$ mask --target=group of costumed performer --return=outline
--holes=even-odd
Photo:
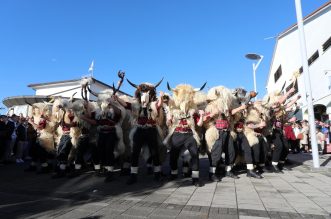
[[[80,174],[85,164],[85,156],[89,151],[96,175],[106,176],[105,181],[112,181],[116,159],[120,158],[122,165],[122,172],[131,174],[126,184],[135,184],[138,180],[139,159],[142,154],[148,154],[148,163],[153,166],[154,179],[160,181],[162,174],[162,165],[165,160],[167,148],[169,152],[170,178],[175,180],[178,176],[178,158],[184,154],[187,158],[183,165],[183,172],[187,173],[187,169],[191,169],[192,184],[198,187],[202,185],[199,169],[199,153],[205,148],[210,162],[209,177],[210,181],[221,181],[220,173],[221,165],[225,163],[225,177],[239,178],[233,171],[233,167],[241,155],[246,165],[247,177],[263,178],[263,173],[268,156],[271,155],[271,171],[281,173],[287,153],[287,142],[284,137],[282,128],[300,95],[287,102],[294,88],[283,94],[276,92],[268,94],[262,101],[251,101],[257,94],[240,88],[232,90],[223,86],[217,86],[209,89],[206,93],[202,92],[206,84],[197,89],[188,84],[180,84],[172,89],[168,82],[167,86],[171,94],[166,94],[162,92],[157,96],[157,87],[161,84],[163,79],[155,84],[147,83],[135,84],[127,79],[128,83],[136,89],[134,97],[119,94],[119,89],[124,79],[124,72],[119,72],[120,81],[117,89],[107,90],[97,93],[91,90],[92,79],[82,79],[81,99],[72,99],[57,98],[51,103],[37,103],[33,105],[30,122],[38,133],[32,155],[33,159],[29,168],[35,171],[37,162],[41,163],[40,172],[48,172],[50,168],[47,162],[49,158],[56,158],[57,164],[55,178],[63,177],[68,174],[68,166],[73,163],[75,169],[68,175],[75,176]],[[87,91],[95,96],[96,102],[87,100]],[[222,156],[223,152],[225,156],[224,162]]]

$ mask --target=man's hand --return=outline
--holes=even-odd
[[[248,107],[246,106],[248,105],[244,104],[240,106],[240,110],[244,110]]]
[[[292,87],[288,92],[290,94],[294,92],[295,92],[295,88]]]

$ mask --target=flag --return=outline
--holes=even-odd
[[[88,72],[93,72],[94,68],[94,60],[93,60],[88,70]]]

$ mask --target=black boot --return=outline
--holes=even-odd
[[[251,177],[259,179],[263,178],[262,177],[261,175],[255,172],[253,171],[255,170],[247,170],[247,177]]]
[[[226,177],[230,177],[234,179],[238,179],[240,178],[231,171],[226,171]]]
[[[148,166],[147,169],[147,173],[148,175],[152,175],[153,173],[153,167],[152,166]]]
[[[220,177],[217,176],[213,173],[209,173],[209,181],[216,182],[220,182],[221,181]]]
[[[103,168],[95,170],[95,176],[99,177],[103,177],[106,176],[106,173],[104,169]]]
[[[62,178],[66,176],[66,174],[65,170],[59,170],[59,171],[55,173],[52,177],[52,179],[55,179]]]
[[[131,185],[136,183],[137,181],[137,174],[131,174],[127,182],[126,183],[127,185]]]
[[[170,176],[170,180],[174,180],[178,178],[177,174],[171,174]]]
[[[272,165],[271,168],[274,173],[285,173],[283,171],[279,169],[277,165]]]
[[[161,181],[161,173],[159,172],[154,172],[154,181],[158,181],[157,182]]]
[[[256,166],[256,170],[257,170],[259,174],[261,174],[265,172],[263,167],[259,166]],[[248,173],[248,170],[247,171]]]
[[[77,177],[82,174],[82,170],[80,169],[75,169],[71,171],[67,176],[68,178],[72,178]]]
[[[29,165],[29,167],[25,169],[24,168],[24,172],[32,172],[37,170],[37,167],[35,165],[31,166],[33,165]]]
[[[184,178],[187,178],[192,176],[192,171],[190,168],[187,172],[183,173]]]
[[[126,176],[130,175],[130,169],[128,168],[122,168],[120,174],[122,176]]]
[[[203,184],[202,181],[201,182],[199,178],[192,178],[192,185],[196,186],[197,187],[201,187],[205,185]]]
[[[285,166],[285,163],[280,163],[279,162],[278,167],[281,171],[285,170],[286,171],[290,171],[291,169]]]
[[[51,171],[51,167],[48,165],[49,166],[41,167],[37,172],[37,174],[46,174],[50,172]]]
[[[104,181],[105,182],[109,182],[113,181],[113,172],[109,171],[106,172],[106,177]]]
[[[277,165],[280,171],[283,171],[284,169],[284,163],[278,163],[278,165]]]

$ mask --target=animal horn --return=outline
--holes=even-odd
[[[55,97],[53,96],[51,96],[51,100],[47,102],[50,103],[54,103],[55,99]]]
[[[286,81],[285,81],[282,87],[280,92],[282,92],[284,90],[286,83]]]
[[[31,104],[26,100],[25,99],[25,103],[32,107],[32,104]]]
[[[162,78],[155,86],[156,89],[162,82],[164,78]]]
[[[77,92],[75,92],[75,94],[74,92],[69,100],[69,102],[73,102],[74,97]]]
[[[114,82],[113,85],[113,95],[115,95],[119,90],[123,82],[125,74],[126,73],[120,70],[118,72],[118,76],[120,79],[118,83],[118,88],[115,90]]]
[[[88,87],[90,86],[87,86],[87,90],[93,95],[96,97],[100,96],[98,95],[100,94],[93,91]]]
[[[87,101],[87,94],[86,85],[82,85],[81,90],[81,96],[83,100]],[[84,95],[85,92],[85,97]]]
[[[197,88],[193,89],[196,91],[200,91],[203,90],[207,83],[206,81],[199,89]]]
[[[138,89],[138,86],[130,81],[129,79],[126,79],[130,85],[137,89]]]
[[[169,91],[173,91],[173,90],[170,86],[168,81],[167,84],[167,88]]]

